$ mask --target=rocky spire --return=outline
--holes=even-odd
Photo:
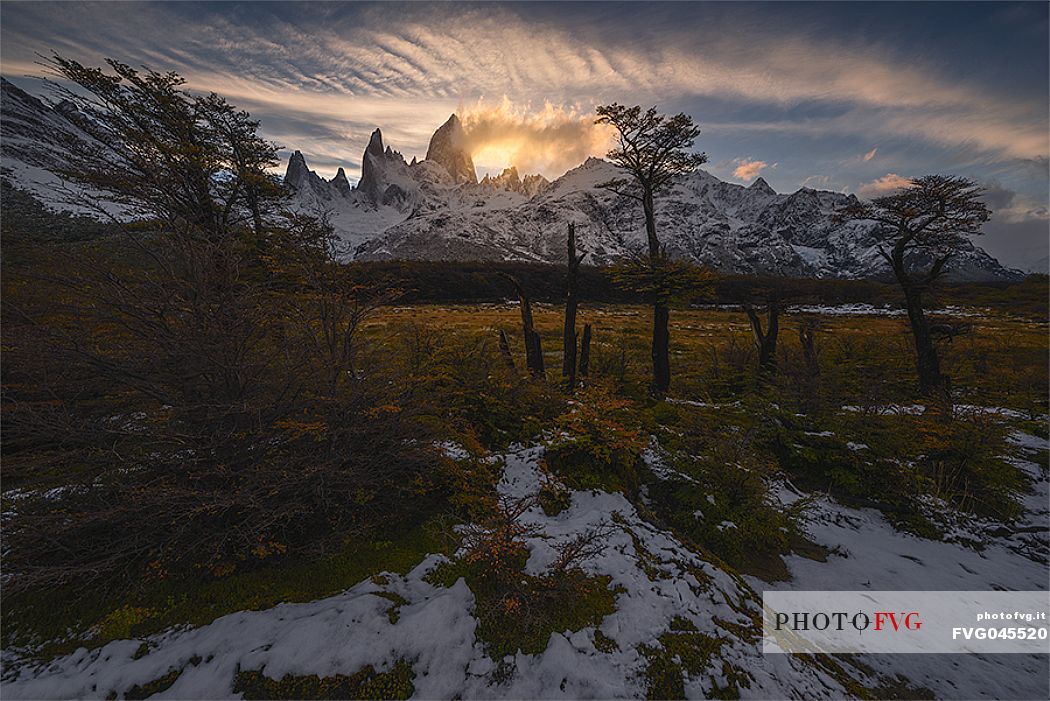
[[[284,178],[284,184],[292,190],[297,190],[301,188],[309,173],[304,156],[297,149],[290,158]]]
[[[384,156],[384,146],[381,131],[377,128],[372,133],[362,159],[362,176],[357,188],[367,194],[373,201],[377,200],[381,190],[380,163]]]
[[[459,119],[456,114],[452,114],[448,120],[435,132],[430,141],[426,159],[442,165],[449,173],[455,183],[470,183],[474,184],[478,183],[473,162],[469,153],[465,147],[465,133]]]
[[[332,180],[330,181],[339,192],[348,196],[351,192],[351,188],[344,170],[341,166]]]

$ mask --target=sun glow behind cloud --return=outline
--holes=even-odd
[[[546,100],[541,108],[535,109],[529,104],[515,105],[505,96],[498,104],[488,104],[483,99],[460,109],[460,116],[467,138],[467,145],[478,169],[484,172],[497,172],[508,166],[515,166],[521,174],[537,172],[553,178],[578,165],[590,156],[604,156],[613,141],[611,127],[595,124],[593,113],[587,108],[559,105]]]

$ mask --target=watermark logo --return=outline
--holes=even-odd
[[[764,653],[1023,653],[1050,654],[1050,591],[1008,592],[988,591],[768,591],[763,594]]]

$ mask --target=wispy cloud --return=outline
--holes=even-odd
[[[863,155],[862,160],[868,162],[875,158],[878,148],[879,147],[875,147]]]
[[[809,175],[801,183],[801,187],[820,188],[825,188],[828,186],[831,179],[829,175]]]
[[[703,26],[664,26],[659,34],[640,32],[631,41],[602,41],[603,34],[621,30],[622,17],[593,18],[586,25],[532,21],[518,8],[470,6],[450,12],[444,6],[370,6],[349,8],[295,4],[294,11],[278,12],[265,5],[252,6],[257,17],[244,17],[244,8],[194,7],[204,17],[189,23],[168,5],[151,5],[131,14],[115,6],[43,6],[17,9],[47,31],[37,43],[25,30],[28,20],[5,32],[4,71],[24,69],[32,51],[53,48],[96,61],[113,52],[185,73],[192,87],[206,84],[220,91],[264,98],[273,109],[281,108],[273,93],[283,95],[283,104],[331,115],[332,107],[339,104],[343,119],[377,122],[379,117],[361,98],[385,98],[405,114],[422,99],[444,105],[507,94],[517,103],[592,104],[611,99],[657,102],[678,95],[708,96],[760,104],[793,105],[805,102],[853,105],[877,116],[878,132],[974,147],[1004,158],[1045,157],[1048,151],[1045,100],[997,95],[995,86],[972,84],[882,45],[841,44],[788,29],[743,22],[730,33]],[[851,133],[848,117],[828,124]]]

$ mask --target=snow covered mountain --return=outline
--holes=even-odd
[[[406,259],[433,260],[509,260],[556,262],[564,260],[566,224],[575,222],[580,249],[586,253],[585,263],[602,265],[645,249],[644,225],[638,204],[598,186],[624,175],[614,164],[593,157],[549,184],[541,175],[520,177],[515,167],[477,181],[469,154],[462,147],[461,125],[454,114],[433,136],[426,160],[407,163],[401,154],[384,145],[377,129],[363,157],[363,178],[349,193],[338,176],[330,183],[311,173],[308,187],[301,184],[306,167],[300,154],[293,155],[286,178],[295,198],[306,210],[325,211],[348,246],[347,255],[359,260]],[[749,186],[727,183],[703,170],[678,178],[657,199],[657,223],[661,238],[673,256],[692,260],[725,272],[831,278],[883,277],[889,273],[871,222],[837,222],[836,212],[857,199],[853,195],[803,188],[792,194],[778,194],[761,177]],[[980,248],[970,245],[953,260],[950,273],[955,280],[1014,279],[1021,274],[1003,267]]]
[[[6,79],[0,78],[0,173],[13,184],[28,191],[49,206],[82,214],[92,213],[80,205],[70,204],[77,190],[48,169],[66,160],[67,149],[65,145],[69,139],[89,140],[90,136],[77,125],[78,114],[71,104],[62,102],[52,106],[25,92]],[[114,213],[119,212],[119,206],[100,204],[104,210]]]
[[[329,181],[311,171],[299,150],[290,157],[285,176],[293,208],[326,215],[342,240],[345,257],[361,260],[391,259],[564,261],[566,224],[576,223],[578,242],[588,264],[604,264],[645,249],[644,226],[639,205],[598,186],[622,175],[613,164],[593,157],[551,183],[540,175],[521,175],[512,167],[478,181],[460,120],[453,114],[431,137],[426,159],[409,161],[383,141],[381,130],[374,130],[363,156],[361,181],[353,188],[342,169]],[[700,170],[677,179],[657,199],[657,226],[669,253],[727,272],[839,278],[877,277],[889,273],[870,222],[836,222],[835,212],[855,199],[852,195],[803,188],[792,194],[778,194],[761,178],[745,188]],[[65,208],[61,180],[42,165],[61,160],[61,141],[69,135],[84,135],[76,123],[77,116],[62,104],[48,105],[5,80],[2,84],[2,173],[14,184],[32,192],[48,205]],[[1021,272],[1006,269],[980,248],[971,245],[950,263],[950,275],[957,280],[1019,279]]]

